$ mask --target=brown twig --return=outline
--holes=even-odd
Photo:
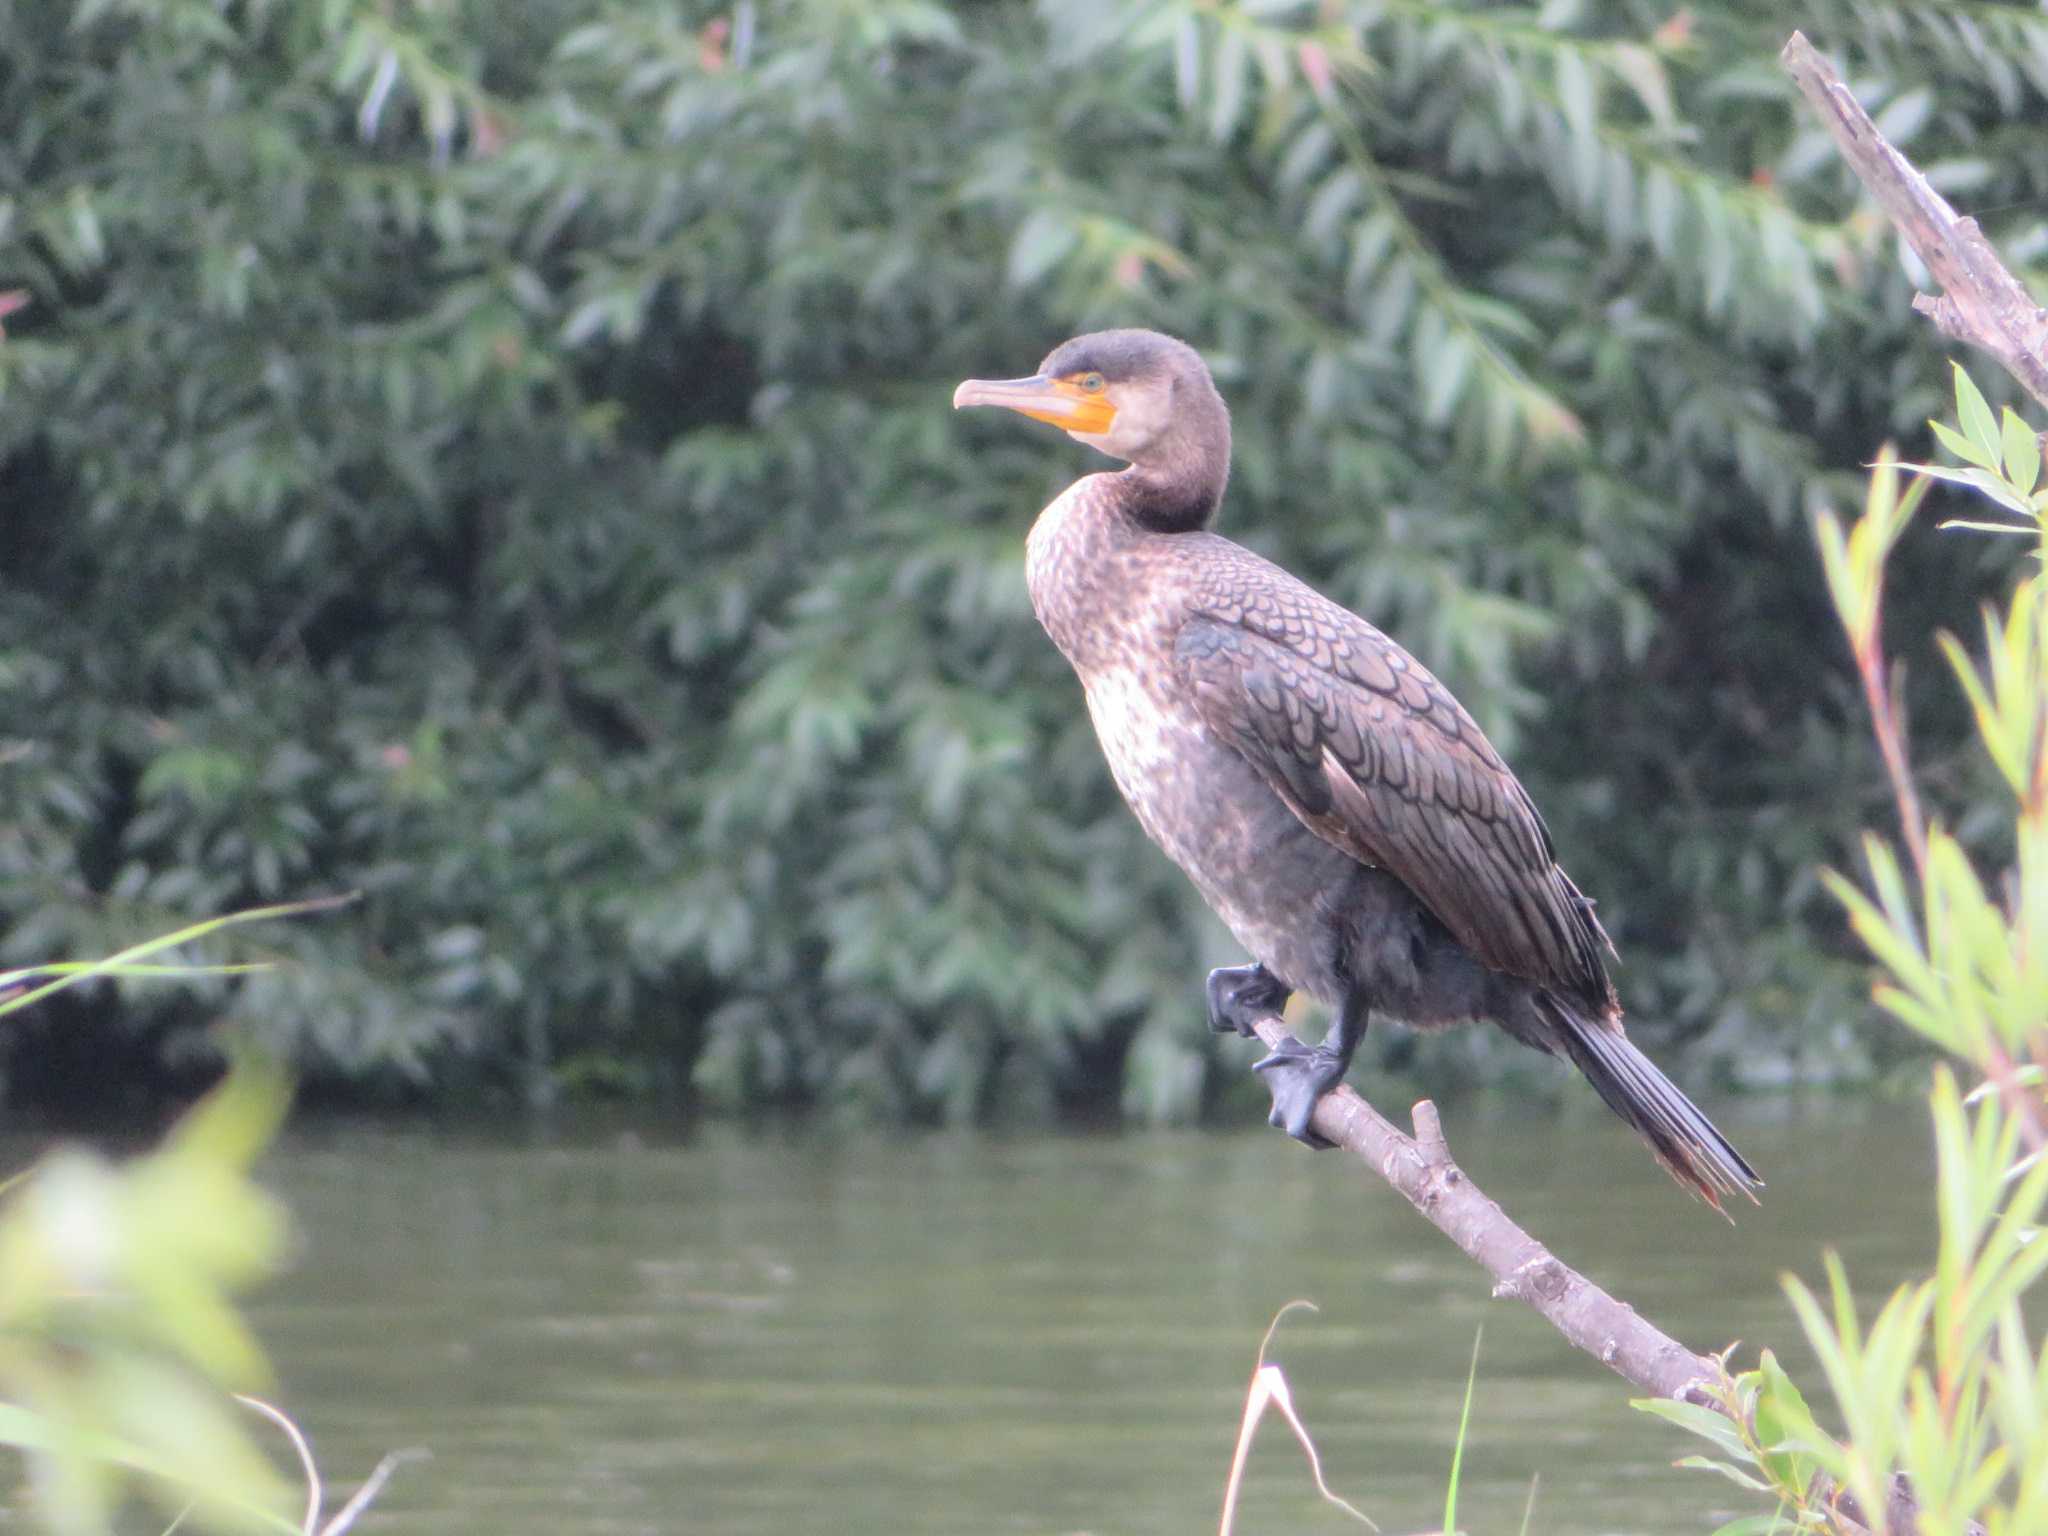
[[[1940,295],[1917,294],[1913,305],[1947,335],[1990,352],[2036,400],[2048,406],[2048,311],[2035,304],[2029,290],[2007,270],[1973,218],[1962,217],[1883,136],[1836,72],[1801,33],[1795,32],[1781,52],[1781,61],[1824,122],[1853,171],[1874,196],[1944,292]]]
[[[1434,1104],[1423,1099],[1413,1109],[1414,1136],[1405,1135],[1348,1087],[1339,1087],[1318,1101],[1312,1122],[1315,1132],[1362,1159],[1494,1277],[1494,1296],[1525,1302],[1572,1342],[1646,1394],[1720,1406],[1710,1386],[1721,1377],[1720,1363],[1685,1347],[1553,1255],[1471,1182],[1451,1157]],[[1277,1015],[1255,1019],[1254,1028],[1270,1049],[1277,1049],[1290,1032]]]

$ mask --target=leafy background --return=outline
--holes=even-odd
[[[1456,689],[1517,763],[1618,943],[1638,1035],[1685,1076],[1752,1087],[1883,1074],[1860,965],[1816,876],[1886,804],[1811,546],[1810,510],[1850,500],[1888,434],[1916,446],[1948,383],[1893,243],[1777,70],[1781,6],[1062,0],[946,6],[914,0],[650,4],[485,0],[0,0],[0,280],[29,296],[0,347],[0,963],[99,953],[209,911],[340,887],[368,893],[349,916],[275,935],[299,965],[203,994],[102,994],[0,1042],[15,1103],[118,1100],[190,1069],[223,1012],[352,1097],[695,1093],[722,1107],[812,1103],[884,1118],[1186,1117],[1239,1081],[1243,1054],[1204,1037],[1200,971],[1240,957],[1117,803],[1065,669],[1028,614],[1019,547],[1032,512],[1089,462],[1049,431],[950,415],[957,378],[1023,372],[1064,335],[1105,324],[1159,325],[1204,349],[1235,412],[1238,455],[1225,526],[1393,631]],[[1819,2],[1800,16],[1898,142],[2038,281],[2048,251],[2048,19],[2025,6]],[[2010,578],[2010,551],[1942,546],[1924,529],[1899,554],[1895,633],[1955,625]],[[1529,1060],[1476,1030],[1426,1048],[1383,1030],[1383,1058],[1443,1081],[1521,1073]],[[1932,656],[1907,652],[1923,739],[1950,737]],[[1936,798],[1966,808],[1972,769],[1935,759]]]

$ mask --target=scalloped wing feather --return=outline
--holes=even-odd
[[[1558,865],[1547,830],[1527,793],[1452,695],[1393,641],[1360,618],[1286,578],[1287,590],[1270,581],[1189,621],[1178,635],[1175,660],[1207,725],[1245,756],[1302,821],[1325,840],[1403,880],[1467,950],[1489,967],[1556,990],[1602,1015],[1618,1007],[1602,955],[1612,950],[1588,903]]]

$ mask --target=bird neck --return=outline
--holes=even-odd
[[[1228,476],[1229,452],[1227,437],[1220,445],[1190,441],[1173,445],[1175,451],[1142,464],[1133,464],[1112,477],[1118,511],[1143,530],[1160,533],[1194,532],[1208,527],[1218,509]]]
[[[1207,527],[1219,506],[1228,478],[1231,454],[1231,429],[1228,409],[1205,374],[1198,378],[1176,378],[1169,399],[1169,412],[1162,430],[1144,445],[1142,457],[1112,479],[1120,511],[1143,530],[1160,533],[1190,533]]]

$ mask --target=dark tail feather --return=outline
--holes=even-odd
[[[1724,1215],[1720,1195],[1739,1192],[1755,1202],[1753,1190],[1764,1186],[1754,1169],[1708,1119],[1648,1058],[1633,1046],[1617,1026],[1584,1020],[1557,999],[1545,998],[1546,1011],[1557,1024],[1560,1046],[1607,1104],[1645,1140],[1660,1164],[1678,1181]]]

